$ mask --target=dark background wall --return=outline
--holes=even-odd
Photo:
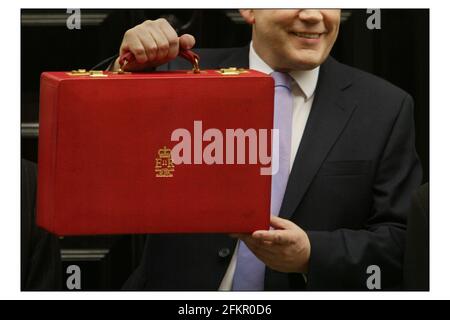
[[[219,47],[244,46],[250,41],[251,29],[244,22],[236,10],[229,9],[199,10],[81,10],[81,30],[69,30],[66,26],[66,20],[69,16],[65,9],[52,10],[22,10],[21,23],[21,112],[22,132],[21,147],[22,157],[37,162],[37,128],[39,105],[39,78],[42,71],[58,71],[92,67],[100,61],[117,53],[124,31],[148,19],[167,18],[178,31],[192,33],[196,38],[198,47]],[[416,145],[424,170],[424,183],[429,179],[429,10],[383,9],[381,13],[381,30],[369,30],[366,26],[366,20],[370,15],[364,10],[343,10],[340,34],[332,52],[333,56],[342,62],[378,75],[410,93],[415,101]],[[83,269],[82,289],[100,290],[118,289],[138,263],[143,245],[143,236],[116,236],[112,237],[70,237],[61,239],[63,266],[77,264]]]

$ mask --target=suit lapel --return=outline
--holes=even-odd
[[[345,89],[351,85],[351,79],[345,74],[340,74],[339,69],[339,64],[332,58],[328,58],[326,62],[321,66],[318,82],[313,104],[295,160],[293,165],[280,211],[280,217],[288,219],[292,216],[301,201],[330,150],[345,127],[353,112],[356,106],[355,102],[349,99],[345,93]]]

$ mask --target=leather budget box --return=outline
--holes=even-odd
[[[270,156],[271,132],[273,125],[273,81],[270,76],[251,70],[226,69],[202,71],[198,73],[183,71],[144,73],[123,73],[74,71],[70,72],[46,72],[41,75],[38,171],[37,224],[58,235],[128,234],[135,233],[212,233],[251,232],[258,229],[268,229],[269,223],[271,176],[261,172],[269,166],[266,155]]]

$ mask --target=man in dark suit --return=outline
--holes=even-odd
[[[149,235],[141,264],[125,285],[125,289],[171,290],[228,290],[236,288],[236,275],[240,257],[237,251],[245,245],[251,252],[254,258],[265,265],[263,284],[264,290],[367,290],[374,265],[379,269],[380,289],[396,289],[402,284],[402,262],[405,243],[406,215],[412,192],[421,183],[421,169],[414,145],[413,100],[407,93],[381,79],[338,62],[328,55],[338,34],[340,10],[241,10],[241,14],[253,29],[250,47],[219,50],[199,50],[202,68],[215,68],[232,66],[256,69],[270,74],[281,73],[290,79],[290,87],[293,103],[291,168],[278,216],[271,217],[272,230],[259,230],[250,235],[193,234],[189,235]],[[189,35],[178,36],[164,19],[148,21],[126,32],[119,52],[131,51],[137,59],[126,65],[125,69],[137,71],[157,67],[162,70],[189,67],[175,58],[180,48],[191,49],[195,39]],[[119,68],[117,59],[113,68]]]

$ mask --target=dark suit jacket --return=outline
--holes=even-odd
[[[402,282],[402,265],[405,241],[406,214],[413,192],[421,183],[421,168],[415,149],[413,109],[413,101],[410,95],[382,79],[342,64],[329,57],[321,67],[314,101],[298,152],[291,172],[281,210],[280,216],[294,222],[307,231],[311,244],[311,255],[306,285],[301,274],[282,273],[266,268],[265,290],[366,290],[367,268],[374,264],[381,268],[381,289],[398,289]],[[144,256],[140,265],[125,285],[124,289],[171,290],[217,290],[229,264],[236,242],[227,235],[215,234],[164,235],[148,235]],[[248,47],[232,49],[199,50],[201,68],[235,67],[248,67]],[[178,59],[160,69],[178,69],[191,67],[185,62]]]

